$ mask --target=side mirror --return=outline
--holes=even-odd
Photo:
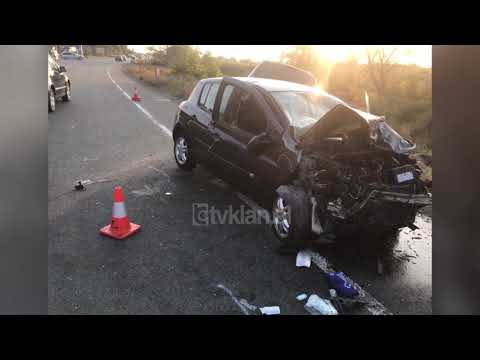
[[[269,145],[273,142],[271,138],[266,132],[263,132],[255,136],[248,142],[247,146],[247,150],[252,153],[257,154],[261,152],[265,147]]]
[[[65,66],[60,66],[59,69],[60,74],[61,73],[65,73],[66,71],[66,70]]]

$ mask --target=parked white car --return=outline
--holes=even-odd
[[[84,57],[82,55],[75,52],[73,52],[64,51],[61,55],[63,59],[75,59],[82,60]]]

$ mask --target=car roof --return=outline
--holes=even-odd
[[[249,77],[231,77],[234,79],[241,81],[250,83],[258,86],[264,89],[269,92],[284,91],[311,92],[318,93],[332,96],[316,87],[312,87],[305,85],[297,83],[280,80],[263,78]],[[204,79],[201,81],[220,81],[224,78],[220,77]]]
[[[235,79],[242,81],[251,83],[261,87],[270,92],[277,91],[288,91],[311,92],[318,92],[319,90],[318,88],[292,82],[281,80],[264,78],[248,77],[235,77]]]
[[[251,83],[260,87],[264,89],[269,92],[280,92],[285,91],[304,92],[313,93],[333,99],[357,112],[362,116],[367,119],[376,119],[380,118],[379,116],[359,110],[350,106],[342,100],[318,88],[291,82],[281,80],[261,78],[249,77],[232,77],[237,80]],[[201,82],[212,81],[220,81],[224,78],[220,77],[213,78],[203,79],[202,78]]]

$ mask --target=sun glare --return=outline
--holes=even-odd
[[[250,59],[256,61],[269,60],[278,61],[283,53],[291,49],[292,45],[197,45],[198,49],[203,52],[209,52],[216,56],[222,56],[228,58],[233,57],[237,59]],[[332,64],[354,58],[362,63],[366,63],[366,50],[373,46],[365,45],[311,45],[320,58]],[[383,47],[389,50],[395,48],[396,50],[395,57],[397,62],[404,64],[414,64],[424,67],[431,67],[431,45],[384,45]],[[152,45],[130,45],[130,47],[136,51],[145,52],[147,47]],[[378,45],[373,47],[379,48]]]

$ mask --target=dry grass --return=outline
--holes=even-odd
[[[189,95],[198,81],[196,78],[186,75],[173,73],[171,69],[161,66],[137,64],[125,64],[122,68],[123,71],[129,75],[155,86],[162,87],[166,87],[172,95],[181,99],[186,99]]]

